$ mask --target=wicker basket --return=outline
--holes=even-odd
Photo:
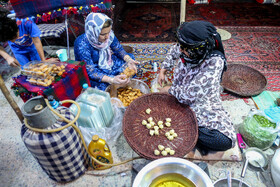
[[[221,84],[224,89],[241,96],[245,96],[245,97],[257,95],[261,93],[261,92],[265,90],[267,84],[267,80],[265,76],[263,74],[256,70],[250,67],[244,65],[238,64],[229,64],[227,70],[223,75],[222,83]]]
[[[151,160],[160,158],[165,156],[160,155],[158,156],[154,155],[154,150],[157,149],[159,144],[163,145],[164,147],[168,147],[176,151],[175,152],[174,157],[182,157],[192,150],[196,144],[198,136],[198,127],[196,117],[192,110],[187,106],[180,104],[175,97],[165,93],[150,93],[152,94],[147,94],[138,98],[132,102],[125,112],[123,120],[123,132],[126,139],[131,148],[141,156]],[[166,118],[171,118],[171,126],[166,128],[166,125],[163,129],[159,129],[159,136],[150,136],[149,131],[144,124],[142,126],[142,120],[146,120],[150,117],[153,117],[153,121],[157,122],[160,120],[165,121]],[[171,130],[173,128],[178,135],[178,137],[171,141],[166,138],[165,133]],[[146,115],[146,111],[147,107],[151,109],[151,113]]]

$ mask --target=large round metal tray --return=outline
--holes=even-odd
[[[226,72],[224,72],[221,84],[224,89],[235,94],[246,97],[260,94],[261,92],[265,90],[267,84],[267,80],[265,76],[261,73],[259,71],[247,66],[239,64],[228,64],[228,67]]]
[[[123,132],[126,139],[128,143],[134,151],[143,157],[151,160],[160,158],[165,156],[159,155],[154,155],[154,150],[157,149],[159,144],[172,149],[176,151],[175,152],[174,157],[181,157],[181,158],[194,148],[197,141],[198,135],[198,127],[196,117],[192,110],[187,106],[183,105],[178,102],[176,98],[169,94],[165,93],[151,93],[140,97],[133,101],[128,107],[125,112],[123,120]],[[165,127],[159,130],[159,134],[157,137],[156,135],[150,136],[149,131],[146,126],[142,125],[142,120],[146,120],[150,117],[153,117],[153,121],[157,122],[160,120],[165,121],[166,118],[171,118],[171,127]],[[171,130],[173,128],[178,135],[178,137],[171,141],[166,138],[165,133]],[[145,111],[149,108],[151,109],[151,113],[147,115]]]

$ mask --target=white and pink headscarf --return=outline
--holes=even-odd
[[[95,48],[99,50],[99,59],[98,64],[99,68],[111,70],[112,65],[113,67],[113,62],[111,58],[111,53],[110,46],[115,36],[112,30],[111,30],[109,38],[104,42],[102,43],[98,41],[98,39],[104,24],[107,20],[111,20],[109,17],[104,14],[100,13],[90,13],[87,17],[85,23],[85,33],[88,40],[91,45]]]

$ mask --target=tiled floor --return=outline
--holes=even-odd
[[[96,171],[92,170],[88,171],[78,179],[72,182],[64,184],[53,182],[41,168],[38,163],[24,145],[20,135],[21,124],[13,110],[1,92],[0,93],[0,158],[0,186],[6,187],[7,186],[59,186],[102,186],[106,187],[115,186],[132,186],[132,165],[135,161],[103,171]],[[230,170],[234,178],[240,178],[243,162],[227,162],[221,161],[219,162],[209,162],[208,165],[210,176],[213,182],[224,176],[223,172],[226,170]],[[237,125],[241,123],[243,118],[247,114],[250,109],[254,107],[252,103],[248,105],[243,100],[239,99],[240,100],[228,101],[224,101],[223,104],[225,108],[231,115],[234,124]],[[135,155],[127,143],[122,134],[116,141],[108,142],[113,154],[115,162],[126,160]],[[246,174],[244,181],[253,186],[263,187],[266,186],[271,186],[273,184],[265,185],[259,177],[259,172],[249,167]],[[15,97],[10,88],[13,79],[6,80],[6,85],[20,108],[24,104],[19,97]],[[271,181],[270,175],[267,175],[266,181]],[[268,154],[274,154],[269,149]]]

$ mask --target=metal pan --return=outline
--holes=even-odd
[[[262,168],[267,166],[268,162],[268,160],[265,154],[260,149],[253,147],[251,147],[246,150],[244,154],[245,159],[246,159],[242,169],[241,175],[241,179],[239,183],[239,187],[241,187],[243,184],[244,183],[243,180],[244,179],[248,164],[249,164],[257,168]]]
[[[249,163],[251,165],[257,168],[261,168],[261,167],[263,168],[267,166],[268,164],[268,159],[265,153],[263,153],[263,151],[257,148],[253,147],[249,148],[248,148],[245,153],[245,156]]]
[[[228,187],[228,185],[227,178],[222,178],[224,179],[220,179],[216,181],[215,180],[214,187]],[[231,183],[232,187],[239,187],[240,179],[232,178],[231,181],[232,181]],[[241,186],[242,187],[250,187],[248,184],[242,181]]]

